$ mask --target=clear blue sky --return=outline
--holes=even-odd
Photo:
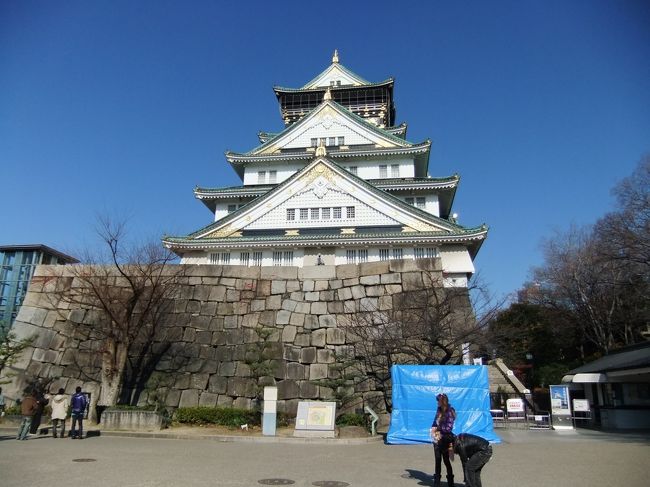
[[[501,1],[361,2],[71,1],[0,1],[0,184],[2,200],[1,244],[44,243],[70,253],[93,242],[94,219],[97,212],[129,217],[132,232],[139,237],[186,234],[212,221],[208,209],[192,197],[194,185],[215,187],[241,184],[223,156],[225,150],[246,151],[257,145],[257,131],[278,131],[282,126],[272,85],[299,87],[329,65],[333,49],[338,48],[343,65],[373,82],[396,77],[397,122],[407,121],[410,141],[434,140],[429,168],[432,176],[462,175],[454,206],[463,225],[489,224],[491,230],[475,264],[497,295],[514,291],[528,278],[530,267],[540,263],[539,241],[556,230],[589,223],[614,207],[610,188],[631,172],[642,155],[650,151],[650,3],[646,1]]]

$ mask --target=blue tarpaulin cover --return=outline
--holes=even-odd
[[[493,443],[500,443],[500,438],[495,434],[490,409],[489,383],[486,366],[426,365],[417,366],[405,365],[395,365],[391,367],[392,385],[392,407],[391,422],[387,438],[388,444],[408,444],[431,443],[430,430],[437,406],[436,395],[440,393],[446,393],[450,403],[456,411],[457,416],[453,430],[454,434],[467,433],[475,434]]]

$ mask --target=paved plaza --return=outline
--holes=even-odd
[[[214,439],[170,439],[100,436],[79,440],[32,437],[25,441],[17,441],[5,428],[0,434],[0,487],[48,486],[60,484],[93,486],[259,486],[267,479],[287,479],[294,483],[276,481],[270,485],[349,487],[388,486],[411,487],[432,485],[432,449],[431,445],[391,446],[376,441],[364,444],[311,443],[282,440],[276,443],[238,442],[221,442]],[[483,482],[486,487],[533,487],[546,486],[595,487],[601,486],[640,487],[650,485],[650,433],[606,433],[586,430],[562,432],[554,431],[498,430],[504,442],[495,446],[493,458],[484,469]],[[460,461],[454,462],[459,487],[463,485]]]

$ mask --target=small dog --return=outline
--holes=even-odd
[[[240,426],[241,430],[243,430],[248,431],[249,427],[248,429],[248,424],[243,424]]]

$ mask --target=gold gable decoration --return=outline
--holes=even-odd
[[[201,238],[216,238],[235,237],[239,237],[242,235],[242,231],[232,225],[228,225],[216,230]]]

